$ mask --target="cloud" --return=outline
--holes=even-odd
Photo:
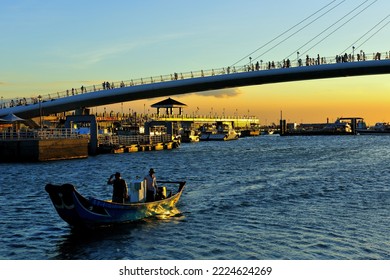
[[[193,94],[201,96],[213,96],[217,98],[228,98],[235,97],[242,94],[243,93],[241,89],[239,88],[230,88],[228,89],[224,89],[207,91],[194,93]]]
[[[54,87],[68,86],[73,84],[74,85],[100,85],[102,81],[98,80],[59,80],[60,81],[47,82],[46,85]]]
[[[119,55],[123,53],[127,52],[137,46],[135,43],[131,42],[126,42],[128,43],[116,44],[102,47],[98,49],[96,49],[75,55],[73,58],[78,61],[82,62],[82,64],[87,65],[95,64],[112,56]]]
[[[109,42],[109,44],[98,46],[94,46],[94,49],[82,51],[75,54],[69,55],[72,61],[79,61],[75,66],[79,68],[86,67],[96,64],[100,62],[117,56],[121,56],[135,49],[141,49],[151,45],[157,45],[163,42],[169,41],[189,36],[189,34],[185,33],[173,33],[171,34],[163,34],[157,37],[150,37],[142,38],[137,40],[125,41]]]

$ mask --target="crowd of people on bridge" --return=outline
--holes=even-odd
[[[273,61],[268,61],[263,67],[263,61],[261,60],[254,63],[251,62],[244,66],[244,71],[252,71],[267,70],[293,67],[289,58],[277,62]],[[0,109],[18,106],[24,106],[50,100],[54,100],[50,95],[44,100],[37,97],[31,97],[31,102],[29,103],[26,98],[18,98],[15,100],[10,100],[4,103],[2,98],[0,105]],[[305,66],[319,65],[328,63],[326,57],[321,57],[319,54],[315,57],[311,57],[306,54],[305,64],[300,56],[298,51],[297,56],[296,64],[298,67]],[[352,54],[336,55],[334,62],[339,63],[343,63],[359,61],[365,61],[368,59],[365,53],[362,49],[358,54]],[[115,85],[114,82],[103,81],[102,86],[102,90],[114,89]],[[70,96],[77,95],[79,92],[75,87],[70,90],[65,90],[66,96]],[[232,72],[237,72],[235,66],[231,67],[228,67],[221,72],[224,74],[229,74]],[[377,52],[372,55],[372,60],[381,60],[382,56],[381,52]],[[179,74],[175,72],[174,74],[171,74],[171,80],[184,79],[182,73],[179,78]],[[80,88],[80,93],[86,93],[87,89],[83,84]],[[385,59],[390,59],[390,51],[385,53],[386,54]],[[121,81],[118,87],[125,87],[125,83]],[[90,91],[96,91],[98,90],[94,84]],[[201,70],[201,76],[204,77],[205,75],[203,70]],[[130,86],[134,85],[133,80],[129,84]],[[58,92],[57,94],[58,98],[62,97]],[[214,69],[210,75],[214,75]],[[143,84],[143,80],[141,78],[141,84]],[[193,77],[192,71],[190,76]],[[152,83],[153,79],[151,79]]]
[[[265,69],[268,70],[273,69],[288,68],[292,67],[292,65],[291,60],[287,58],[282,61],[274,62],[276,61],[270,61],[265,64]],[[327,62],[325,57],[320,57],[320,55],[317,55],[317,58],[312,58],[308,55],[306,56],[305,65],[308,66],[315,65],[326,64]],[[247,66],[246,67],[246,71],[255,71],[262,70],[264,69],[262,65],[263,61],[258,61],[254,64],[251,64]],[[303,61],[300,57],[297,60],[297,66],[301,67],[302,65],[303,67]]]
[[[39,102],[39,98],[37,97],[33,97],[29,98],[31,99],[30,103],[29,103],[25,97],[21,98],[11,99],[8,103],[8,104],[2,102],[0,105],[0,109],[6,108],[8,107],[25,106],[29,104],[34,104],[40,103]]]

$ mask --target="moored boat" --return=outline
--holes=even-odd
[[[390,135],[390,123],[383,122],[379,122],[374,125],[376,126],[368,127],[365,125],[362,127],[357,127],[357,133],[363,135],[371,135],[371,134],[375,135],[379,135],[383,134]]]
[[[240,137],[248,137],[259,136],[260,134],[260,130],[258,129],[242,129],[244,130],[240,130],[239,138]]]
[[[199,133],[196,131],[191,129],[189,130],[184,130],[181,135],[181,142],[187,143],[198,142],[200,141],[200,133]]]
[[[56,210],[60,217],[70,225],[74,227],[87,227],[92,228],[100,226],[131,222],[153,216],[166,214],[173,209],[180,198],[185,186],[186,182],[158,181],[159,185],[168,185],[177,187],[177,190],[168,190],[168,195],[166,186],[161,187],[165,198],[150,202],[145,202],[146,195],[143,193],[144,189],[139,187],[143,184],[133,184],[130,188],[130,200],[125,203],[115,203],[110,200],[102,200],[94,198],[87,198],[80,194],[72,184],[55,185],[51,184],[47,184],[45,188],[49,195]]]
[[[220,121],[219,121],[215,124],[205,124],[200,130],[201,134],[200,135],[200,141],[223,141],[236,140],[239,138],[239,134],[234,128],[232,124],[226,124]]]
[[[223,141],[236,140],[239,138],[239,134],[233,129],[229,129],[229,130],[218,131],[214,133],[209,134],[209,136],[207,140],[212,141]]]

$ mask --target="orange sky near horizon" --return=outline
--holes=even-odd
[[[390,88],[389,75],[377,75],[375,76],[367,76],[340,78],[306,81],[292,82],[226,89],[217,91],[203,92],[180,95],[174,95],[170,97],[188,105],[184,110],[184,114],[192,114],[196,113],[206,115],[212,113],[222,116],[224,112],[226,116],[243,115],[250,115],[259,118],[261,124],[270,124],[279,122],[281,111],[288,122],[303,123],[314,123],[327,122],[327,117],[331,123],[339,117],[363,117],[368,125],[373,125],[377,122],[390,122],[390,112],[389,108],[390,100]],[[165,98],[154,98],[123,103],[123,112],[128,113],[129,109],[141,113],[154,113],[155,109],[149,106]],[[121,103],[97,107],[98,112],[108,111],[122,112]]]

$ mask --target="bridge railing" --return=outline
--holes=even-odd
[[[298,57],[294,60],[272,61],[252,61],[248,64],[237,66],[231,66],[219,68],[186,72],[181,72],[164,75],[156,76],[112,82],[105,82],[98,85],[84,86],[56,92],[41,96],[26,97],[7,100],[1,100],[0,109],[18,106],[27,106],[31,104],[37,104],[40,102],[48,102],[57,99],[90,92],[94,92],[123,87],[136,86],[155,83],[203,77],[222,75],[252,71],[259,71],[284,68],[297,67],[301,67],[324,64],[330,64],[348,62],[376,60],[385,59],[389,59],[389,52],[366,54],[360,52],[355,54],[343,55],[331,57],[321,57],[318,55],[315,57]]]

